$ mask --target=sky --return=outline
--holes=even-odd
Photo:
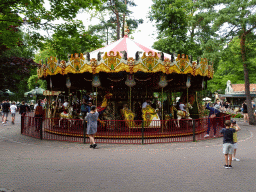
[[[138,5],[135,7],[129,7],[129,11],[130,10],[134,13],[130,15],[133,16],[131,17],[138,19],[142,19],[144,20],[143,24],[140,24],[136,31],[131,35],[130,36],[134,37],[134,41],[143,45],[147,47],[152,47],[153,44],[156,40],[156,35],[152,35],[153,33],[156,34],[156,29],[153,22],[149,21],[148,16],[149,10],[150,12],[150,7],[153,3],[152,0],[134,0],[134,2]],[[82,20],[86,28],[87,30],[89,25],[95,24],[99,23],[99,20],[95,18],[91,20],[90,19],[90,13],[86,13],[82,12],[84,13],[79,13],[76,18],[77,19]],[[49,2],[45,1],[45,5],[46,7],[50,6]],[[64,21],[60,20],[55,22],[53,23],[60,23]],[[47,36],[47,32],[43,31],[41,33]]]

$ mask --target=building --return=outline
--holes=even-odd
[[[226,99],[231,105],[235,106],[239,106],[246,100],[245,89],[245,84],[231,84],[231,82],[229,79],[227,82],[227,86],[225,90],[225,95],[221,95],[221,97]],[[256,84],[250,84],[250,92],[252,100],[255,98],[256,98]]]

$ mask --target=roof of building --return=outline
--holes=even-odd
[[[245,84],[232,84],[231,86],[234,92],[241,92],[245,91]],[[256,84],[250,84],[250,92],[255,92],[256,90]]]

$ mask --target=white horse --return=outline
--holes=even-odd
[[[72,116],[73,108],[74,107],[69,107],[69,108],[66,107],[64,111],[60,114],[59,126],[60,128],[60,124],[61,120],[66,119],[70,122],[70,126],[72,124],[72,120],[70,120],[74,117]]]
[[[177,112],[178,122],[177,120],[178,126],[179,128],[180,126],[179,121],[181,121],[179,120],[183,118],[186,119],[192,119],[190,116],[189,109],[192,109],[193,108],[191,104],[190,103],[186,103],[188,104],[185,104],[185,110],[187,111],[178,110]]]

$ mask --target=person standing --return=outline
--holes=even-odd
[[[220,113],[219,109],[220,107],[219,105],[215,105],[215,107],[210,107],[209,104],[209,102],[206,107],[206,109],[210,110],[208,120],[208,125],[207,134],[203,137],[209,137],[210,130],[211,126],[213,126],[214,134],[214,138],[216,135],[216,129],[217,125],[218,117],[220,117]]]
[[[238,138],[237,140],[237,131],[238,131],[242,129],[237,125],[235,120],[231,120],[231,128],[235,129],[236,131],[234,134],[233,132],[233,143],[234,141],[233,148],[232,161],[240,161],[240,159],[236,158],[237,144]]]
[[[90,139],[90,148],[91,148],[95,149],[97,145],[96,143],[95,145],[95,140],[94,140],[96,132],[97,132],[97,122],[99,115],[99,113],[97,111],[96,106],[92,106],[90,111],[85,118],[86,121],[87,119],[87,133]]]
[[[2,122],[5,126],[6,124],[6,123],[9,111],[10,105],[7,99],[6,99],[4,104],[2,106],[2,110],[4,117],[3,122]]]
[[[19,112],[21,115],[25,115],[28,110],[27,104],[26,106],[24,101],[23,100],[19,108]]]
[[[17,105],[16,107],[15,103],[14,101],[10,107],[11,114],[12,120],[12,124],[14,124],[16,111],[17,109]]]
[[[37,104],[37,106],[35,110],[35,117],[36,131],[38,131],[42,130],[42,123],[44,114],[44,110],[41,104],[41,103],[40,99]]]
[[[245,100],[244,103],[242,105],[243,112],[244,118],[244,122],[248,122],[249,119],[248,114],[247,105]]]
[[[237,132],[236,131],[235,129],[231,128],[231,122],[230,120],[226,120],[225,123],[225,127],[227,128],[223,128],[220,132],[222,135],[223,133],[223,151],[225,159],[225,163],[224,168],[229,169],[227,168],[232,168],[231,162],[232,162],[233,144],[234,144],[233,139],[233,133]]]
[[[2,107],[5,102],[5,100],[3,100],[1,104],[1,108],[2,120],[2,124],[4,122],[4,118],[3,107]]]

